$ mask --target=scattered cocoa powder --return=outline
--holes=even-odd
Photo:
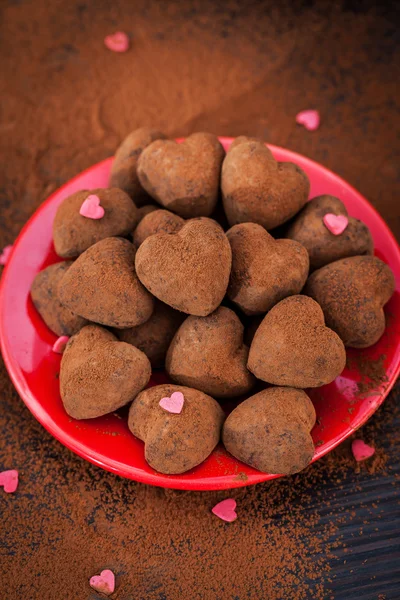
[[[353,352],[347,354],[347,359],[346,366],[351,370],[356,371],[360,374],[361,378],[356,384],[357,386],[357,395],[360,397],[366,397],[370,394],[376,395],[376,389],[387,383],[388,379],[386,372],[386,368],[385,364],[387,357],[384,353],[374,359],[365,355],[361,352]]]
[[[243,472],[240,472],[236,475],[235,480],[240,481],[247,481],[248,479],[247,474]]]

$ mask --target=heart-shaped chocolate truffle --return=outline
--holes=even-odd
[[[249,142],[260,143],[261,143],[265,145],[267,143],[259,138],[242,135],[237,137],[236,137],[231,144],[228,151],[232,151],[235,148],[241,144]]]
[[[257,223],[268,229],[275,228],[293,217],[307,202],[310,186],[308,178],[302,169],[293,163],[287,162],[277,162],[271,152],[261,140],[257,141],[243,137],[233,143],[225,158],[222,168],[221,185],[224,208],[229,222],[231,226],[238,223],[251,222]]]
[[[175,233],[181,229],[185,223],[185,220],[170,211],[159,209],[161,210],[151,211],[149,214],[145,215],[136,228],[133,234],[133,242],[136,248],[138,248],[148,236],[158,233]]]
[[[153,204],[147,204],[137,209],[138,217],[138,223],[140,223],[143,218],[148,214],[155,211],[159,210],[161,208],[157,205]]]
[[[144,127],[133,131],[126,137],[116,151],[111,170],[110,181],[109,183],[110,187],[117,187],[123,190],[134,200],[135,204],[139,207],[149,202],[149,196],[140,183],[137,174],[137,166],[139,158],[143,150],[153,142],[160,139],[165,139],[166,135],[156,130]]]
[[[315,410],[311,401],[305,392],[299,389],[278,387],[273,387],[262,391],[241,403],[227,418],[224,424],[222,436],[224,445],[229,452],[238,459],[254,468],[267,473],[288,475],[299,472],[311,462],[314,452],[314,446],[310,432],[314,425],[316,420]]]
[[[121,342],[110,332],[96,325],[90,325],[85,327],[77,334],[70,338],[62,357],[60,372],[60,392],[65,409],[70,416],[76,419],[85,419],[98,417],[114,411],[131,401],[148,384],[151,374],[151,366],[147,357],[138,349],[129,344]]]
[[[325,326],[324,317],[321,307],[309,297],[299,295],[286,298],[273,307],[263,320],[256,332],[249,353],[248,368],[257,378],[272,384],[299,388],[318,387],[332,382],[344,369],[346,360],[345,348],[339,336],[333,331]]]
[[[243,344],[243,336],[244,328],[236,314],[228,308],[222,306],[207,317],[188,317],[180,327],[174,337],[167,353],[166,364],[167,372],[174,381],[200,390],[215,397],[231,397],[238,396],[247,392],[254,386],[255,379],[247,369],[248,347]]]
[[[145,390],[136,397],[129,411],[128,425],[131,432],[145,443],[145,458],[151,467],[162,473],[169,474],[179,474],[195,467],[205,460],[219,442],[221,429],[224,418],[224,414],[218,403],[211,397],[197,390],[186,387],[166,384],[152,387]],[[183,405],[181,411],[177,414],[171,412],[160,406],[160,402],[177,393],[183,394]]]
[[[213,220],[206,218],[189,220],[177,234],[158,233],[147,238],[138,249],[135,262],[137,275],[145,287],[157,298],[179,311],[199,316],[206,316],[215,310],[220,304],[226,292],[231,268],[231,251],[229,243],[221,227]]]
[[[75,193],[65,199],[59,207],[56,214],[53,225],[53,236],[55,249],[58,255],[64,257],[75,257],[79,255],[91,246],[103,239],[114,236],[125,236],[131,233],[138,220],[137,208],[128,195],[119,188],[106,189],[83,190]],[[104,216],[100,218],[89,218],[79,213],[84,202],[91,196],[97,197],[100,202],[100,206],[104,211]]]
[[[287,237],[300,243],[307,249],[310,259],[310,266],[312,270],[317,269],[327,264],[346,257],[361,255],[373,255],[373,239],[367,226],[357,219],[349,217],[345,206],[338,198],[328,195],[321,195],[308,202],[292,223],[287,233]],[[324,218],[328,215],[344,216],[348,218],[348,222],[342,233],[338,235],[332,232],[324,222]]]
[[[224,155],[224,150],[216,136],[208,133],[195,133],[188,137],[180,144],[170,140],[159,140],[154,142],[144,150],[139,159],[137,172],[140,182],[150,195],[166,208],[186,218],[201,216],[210,216],[216,205],[218,197],[221,166]]]
[[[250,315],[265,313],[283,298],[300,293],[307,279],[309,268],[309,261],[306,249],[299,243],[284,239],[276,240],[260,225],[253,223],[242,223],[233,227],[226,233],[232,249],[232,267],[228,292],[228,296],[245,314]]]
[[[120,340],[131,344],[139,349],[146,354],[154,368],[159,368],[163,366],[168,348],[177,330],[186,316],[186,315],[175,310],[160,301],[156,300],[154,310],[151,316],[146,322],[141,325],[127,329],[115,330],[115,333]]]
[[[59,298],[62,304],[77,314],[94,322],[113,327],[126,328],[142,324],[150,318],[153,310],[153,299],[140,282],[136,274],[134,265],[135,255],[134,246],[127,240],[111,237],[103,240],[92,246],[81,255],[68,270],[59,284],[58,289]]]
[[[58,296],[58,285],[72,264],[71,260],[51,265],[36,275],[31,287],[31,298],[37,310],[48,327],[59,336],[67,335],[68,336],[75,334],[84,326],[88,324],[88,321],[62,305]]]
[[[323,267],[312,274],[307,282],[304,292],[316,300],[321,306],[324,313],[327,325],[336,331],[346,346],[358,348],[369,347],[378,341],[384,332],[385,328],[385,318],[383,307],[390,299],[395,289],[395,283],[394,276],[389,266],[375,256],[358,256],[339,260]]]

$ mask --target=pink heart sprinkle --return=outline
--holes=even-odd
[[[212,509],[212,513],[214,514],[222,520],[228,522],[232,522],[237,519],[237,514],[235,511],[236,505],[237,505],[235,500],[231,498],[222,501],[215,505]]]
[[[4,247],[1,254],[0,255],[0,265],[6,265],[7,263],[13,247],[12,245],[9,245]]]
[[[110,50],[114,52],[118,52],[121,53],[126,52],[129,48],[129,38],[126,33],[122,32],[116,32],[112,34],[105,37],[104,42],[105,46]]]
[[[376,449],[366,444],[361,439],[357,439],[352,442],[352,452],[356,461],[359,462],[367,459],[374,455]]]
[[[173,392],[170,397],[165,397],[161,399],[159,403],[160,407],[170,413],[175,414],[180,414],[182,410],[185,401],[184,396],[181,392]]]
[[[296,123],[304,126],[308,131],[313,131],[319,128],[320,122],[320,116],[318,111],[314,110],[305,110],[300,112],[296,116]]]
[[[348,218],[344,215],[337,215],[330,213],[323,216],[323,222],[325,226],[332,234],[337,236],[342,234],[348,225]]]
[[[67,344],[69,340],[69,336],[62,336],[57,339],[52,348],[52,351],[59,354],[63,354],[64,351]]]
[[[97,195],[91,194],[84,200],[81,206],[79,213],[84,217],[97,220],[102,218],[105,213],[104,208],[100,204],[100,199]]]
[[[18,486],[18,470],[8,470],[0,473],[0,486],[3,486],[6,493],[11,493],[15,492]]]
[[[106,595],[109,595],[113,593],[115,589],[115,577],[113,572],[108,569],[102,570],[99,576],[92,576],[89,583],[91,587],[97,591]]]

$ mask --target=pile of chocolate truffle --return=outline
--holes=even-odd
[[[116,153],[108,189],[82,190],[65,199],[57,210],[53,232],[55,251],[64,261],[49,266],[37,275],[30,290],[33,302],[49,328],[59,336],[69,336],[60,367],[60,393],[66,412],[75,419],[97,418],[131,403],[128,420],[130,432],[144,442],[146,460],[153,469],[166,474],[180,474],[203,462],[221,440],[231,455],[256,469],[277,475],[299,472],[312,460],[314,449],[311,432],[316,420],[315,409],[305,390],[331,383],[345,368],[346,347],[365,348],[375,343],[385,331],[384,306],[394,292],[394,277],[389,267],[373,254],[373,239],[365,224],[349,216],[341,200],[325,194],[307,202],[310,187],[307,175],[296,164],[276,161],[262,140],[238,136],[226,153],[215,135],[196,132],[180,144],[151,129],[140,129],[129,134]],[[173,383],[146,388],[153,369],[164,368]],[[223,408],[227,399],[237,398],[237,407],[226,417]]]

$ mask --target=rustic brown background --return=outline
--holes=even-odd
[[[350,2],[245,2],[82,0],[2,0],[0,4],[0,247],[13,242],[22,225],[52,190],[86,167],[112,154],[123,137],[137,126],[152,125],[175,137],[203,129],[222,135],[254,135],[309,156],[334,170],[361,191],[377,208],[400,238],[398,105],[399,57],[395,3]],[[109,565],[119,575],[115,599],[210,599],[278,598],[393,599],[400,598],[400,574],[393,558],[399,550],[394,531],[399,528],[397,496],[395,489],[399,444],[393,439],[395,402],[393,394],[365,430],[366,439],[383,449],[375,473],[355,472],[349,453],[320,461],[303,475],[235,493],[240,505],[240,519],[229,529],[208,515],[218,494],[175,494],[124,481],[85,463],[57,443],[36,423],[16,395],[2,365],[0,405],[0,470],[15,467],[22,472],[18,494],[6,496],[1,490],[0,578],[2,600],[100,599],[87,586],[88,577]],[[132,40],[130,52],[120,55],[106,51],[101,40],[117,29],[128,32]],[[323,121],[318,132],[309,133],[294,123],[297,111],[316,107]]]

